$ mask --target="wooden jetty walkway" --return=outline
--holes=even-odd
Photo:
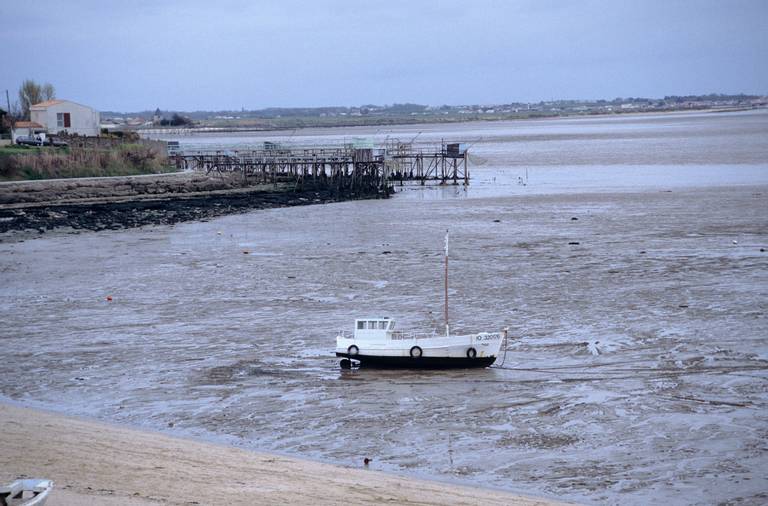
[[[190,170],[211,173],[241,173],[244,179],[262,183],[295,182],[298,189],[306,183],[324,183],[340,189],[354,189],[376,186],[380,191],[407,182],[450,184],[469,184],[468,151],[464,144],[456,143],[443,144],[439,146],[415,146],[409,143],[390,144],[378,148],[348,144],[337,146],[292,146],[265,142],[258,146],[235,149],[215,148],[184,148],[172,146],[171,159],[179,170]]]

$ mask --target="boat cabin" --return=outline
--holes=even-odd
[[[381,339],[387,337],[387,333],[393,331],[395,327],[395,321],[388,318],[387,316],[383,318],[376,318],[356,319],[354,335],[355,339]]]

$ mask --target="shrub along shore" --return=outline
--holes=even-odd
[[[0,181],[34,180],[45,179],[155,174],[176,170],[169,166],[166,153],[156,146],[139,143],[126,143],[104,148],[87,148],[75,146],[62,148],[50,147],[7,146],[0,148]]]

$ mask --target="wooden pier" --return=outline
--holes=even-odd
[[[375,187],[383,191],[398,183],[416,182],[422,185],[432,182],[442,184],[469,185],[468,151],[463,144],[454,143],[437,146],[415,146],[409,143],[390,144],[377,148],[352,144],[336,146],[290,146],[266,142],[259,146],[235,149],[211,148],[181,148],[169,156],[179,170],[191,170],[212,173],[240,173],[246,180],[263,183],[295,182],[297,188],[301,188],[306,183],[325,183],[340,189],[354,190],[364,187]]]

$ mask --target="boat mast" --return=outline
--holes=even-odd
[[[446,337],[450,336],[449,335],[448,304],[448,259],[449,233],[446,229],[445,241],[444,280],[444,313],[445,327]]]

